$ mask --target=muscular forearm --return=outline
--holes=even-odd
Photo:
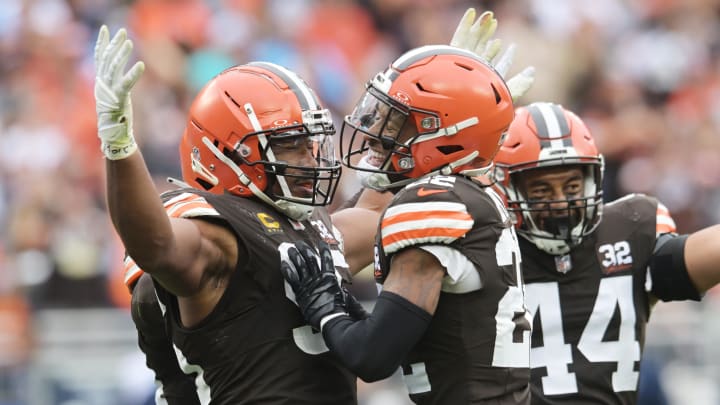
[[[328,346],[343,363],[360,378],[367,382],[375,381],[389,377],[395,371],[414,345],[420,340],[431,320],[430,314],[398,295],[383,291],[379,296],[372,313],[368,318],[357,321],[345,315],[331,320],[323,326],[323,335]]]
[[[107,182],[107,200],[109,212],[116,230],[121,238],[125,247],[129,254],[144,271],[152,272],[158,259],[162,257],[172,243],[173,237],[171,225],[160,198],[140,152],[138,151],[125,159],[117,160],[106,160]]]

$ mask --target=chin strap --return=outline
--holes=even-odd
[[[207,137],[203,137],[202,141],[215,156],[233,170],[241,184],[249,188],[254,195],[264,202],[272,206],[292,219],[298,221],[303,221],[309,218],[313,211],[314,207],[287,201],[283,200],[274,201],[268,195],[258,188],[242,170],[229,158],[223,154]]]

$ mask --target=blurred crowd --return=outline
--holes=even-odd
[[[507,0],[501,1],[405,0],[2,0],[0,7],[0,227],[0,371],[0,399],[12,386],[10,370],[23,369],[33,352],[33,313],[49,308],[125,307],[130,299],[121,281],[122,249],[105,213],[102,157],[95,128],[93,46],[99,26],[126,27],[135,44],[134,56],[146,62],[146,72],[132,94],[136,136],[160,190],[169,188],[166,177],[180,177],[176,151],[190,101],[205,82],[225,67],[254,60],[268,60],[287,66],[305,78],[334,113],[337,128],[362,91],[365,81],[405,50],[418,45],[448,43],[458,20],[468,6],[494,10],[499,22],[498,37],[518,44],[512,73],[528,65],[536,66],[536,84],[519,103],[553,100],[579,113],[591,128],[606,159],[605,199],[611,200],[632,191],[656,195],[669,209],[683,233],[720,221],[720,0]],[[354,176],[347,175],[337,199],[338,204],[358,187]]]

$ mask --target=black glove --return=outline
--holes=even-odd
[[[281,255],[281,270],[285,279],[291,286],[295,294],[297,303],[306,321],[316,330],[320,330],[321,320],[327,316],[338,313],[348,314],[345,302],[345,293],[339,284],[335,274],[335,269],[330,249],[326,243],[321,242],[319,255],[313,248],[303,241],[299,241],[287,247],[281,245],[280,249]]]
[[[367,319],[370,315],[364,308],[360,302],[343,286],[342,289],[344,296],[345,306],[347,309],[348,313],[353,319],[358,320]]]

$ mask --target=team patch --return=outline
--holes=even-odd
[[[633,259],[628,241],[624,240],[616,242],[600,245],[597,250],[598,255],[598,259],[602,267],[603,274],[608,274],[631,270],[633,263]]]

